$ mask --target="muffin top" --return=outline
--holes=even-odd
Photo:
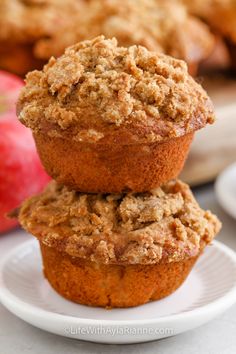
[[[71,22],[82,6],[83,0],[66,0],[68,1],[60,0],[0,0],[0,40],[10,42],[34,43],[38,38],[48,38],[62,26],[66,26],[67,23]]]
[[[106,264],[153,264],[161,261],[168,262],[174,262],[198,255],[201,245],[211,242],[221,225],[217,218],[211,212],[200,209],[188,186],[180,181],[171,181],[159,188],[147,193],[133,193],[116,195],[112,194],[101,195],[97,194],[86,194],[73,191],[52,181],[43,193],[25,201],[20,209],[18,218],[22,226],[29,232],[36,236],[41,242],[50,247],[55,247],[58,251],[65,252],[73,257],[78,257]]]
[[[208,56],[213,46],[213,38],[206,25],[199,20],[188,14],[184,6],[181,5],[179,1],[167,0],[128,0],[124,1],[116,0],[90,0],[78,14],[78,20],[67,23],[65,27],[60,29],[50,38],[43,38],[37,45],[36,51],[39,57],[47,59],[52,55],[61,55],[66,47],[86,39],[91,39],[99,35],[104,35],[109,38],[116,37],[120,46],[142,45],[151,50],[161,52],[189,62],[197,62]]]
[[[234,43],[236,43],[236,0],[204,0],[206,1],[198,0],[193,1],[191,0],[183,0],[185,4],[192,13],[199,16],[205,20],[211,26],[217,31],[230,40]]]
[[[206,124],[214,122],[214,114],[211,101],[201,86],[188,74],[187,67],[184,62],[165,55],[152,52],[141,46],[133,46],[126,48],[118,46],[116,39],[106,39],[101,36],[92,40],[84,41],[66,49],[65,54],[57,59],[51,58],[42,71],[33,71],[27,75],[26,84],[21,93],[18,103],[18,114],[21,122],[32,129],[34,133],[41,132],[50,136],[89,142],[128,144],[159,141],[180,136],[201,128]]]

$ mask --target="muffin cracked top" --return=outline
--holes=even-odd
[[[25,201],[19,211],[19,221],[26,230],[34,235],[44,244],[66,253],[73,257],[78,257],[103,263],[120,264],[152,264],[160,261],[169,262],[174,262],[198,255],[202,246],[211,242],[215,235],[220,229],[221,225],[218,219],[209,211],[205,211],[200,208],[187,185],[179,181],[171,181],[162,187],[146,193],[113,194],[86,194],[73,191],[52,181],[42,194],[31,198]]]
[[[152,52],[141,46],[133,46],[126,48],[117,46],[116,39],[106,39],[100,36],[91,41],[84,41],[66,49],[65,54],[58,59],[52,58],[42,71],[33,71],[27,75],[26,84],[21,93],[18,103],[18,114],[21,122],[32,129],[34,133],[42,132],[54,137],[61,137],[81,141],[107,143],[114,142],[127,144],[148,141],[157,141],[180,136],[201,128],[206,124],[214,122],[214,114],[212,104],[206,93],[187,72],[187,67],[184,62],[165,55]]]

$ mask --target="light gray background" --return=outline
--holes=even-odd
[[[53,335],[40,330],[31,326],[17,318],[0,305],[0,354],[16,354],[21,353],[44,354],[69,354],[112,353],[116,354],[121,353],[139,354],[148,353],[156,354],[160,353],[171,354],[179,353],[184,354],[231,354],[236,353],[236,305],[234,306],[223,315],[211,322],[199,328],[174,337],[144,344],[126,345],[107,345],[82,342]],[[223,223],[223,228],[218,239],[232,248],[236,251],[236,221],[226,215],[216,202],[213,187],[211,185],[199,188],[194,191],[197,198],[203,208],[210,209],[217,214]],[[5,235],[0,237],[0,258],[1,256],[1,248],[5,247],[10,248],[14,245],[28,238],[27,236],[14,236]]]

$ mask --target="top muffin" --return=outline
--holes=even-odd
[[[118,47],[116,39],[106,39],[102,35],[90,41],[84,41],[66,49],[65,53],[59,59],[52,58],[42,71],[35,71],[27,75],[26,84],[20,96],[18,104],[18,112],[20,120],[35,133],[42,132],[52,137],[63,137],[77,141],[98,142],[116,142],[128,144],[138,142],[160,141],[181,136],[200,128],[214,121],[214,116],[212,104],[205,91],[194,80],[188,73],[186,64],[182,61],[155,52],[151,52],[140,46],[132,46],[128,48]]]

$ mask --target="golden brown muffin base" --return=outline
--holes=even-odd
[[[52,248],[40,243],[42,255],[44,271],[45,276],[53,288],[62,296],[74,302],[85,305],[110,308],[121,307],[131,307],[141,305],[151,301],[158,300],[167,296],[174,292],[184,281],[190,272],[198,257],[193,257],[182,261],[169,263],[162,261],[159,263],[151,265],[110,265],[100,264],[78,258],[73,258]]]
[[[193,137],[193,133],[191,133],[159,143],[149,143],[126,145],[120,145],[119,143],[109,144],[84,143],[52,137],[42,133],[35,133],[34,136],[39,154],[42,162],[47,172],[51,176],[58,182],[81,192],[92,193],[117,193],[130,191],[141,192],[147,191],[157,187],[178,176],[184,164]]]
[[[28,72],[35,69],[40,69],[44,66],[45,61],[34,58],[33,52],[32,45],[28,44],[23,44],[9,43],[0,41],[0,68],[21,76],[24,76]]]

